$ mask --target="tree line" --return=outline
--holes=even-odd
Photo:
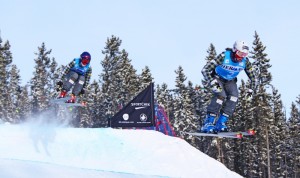
[[[184,69],[180,66],[176,69],[175,88],[170,89],[166,83],[155,85],[155,99],[165,110],[178,136],[183,138],[193,146],[224,164],[230,169],[245,177],[300,177],[300,140],[299,136],[300,122],[300,94],[291,105],[290,117],[288,119],[282,103],[281,96],[276,87],[272,85],[272,75],[269,71],[271,67],[270,60],[265,52],[266,46],[264,46],[256,30],[250,53],[249,58],[255,59],[253,64],[257,78],[257,89],[252,101],[247,101],[245,97],[249,81],[242,80],[239,89],[239,102],[235,112],[228,124],[232,130],[246,130],[254,127],[257,132],[255,137],[241,140],[198,137],[181,135],[181,131],[194,131],[201,126],[206,114],[206,107],[212,95],[208,85],[208,81],[203,80],[201,84],[194,84],[188,80],[184,73]],[[87,107],[71,107],[67,108],[51,104],[51,100],[57,96],[56,83],[61,77],[65,66],[59,65],[51,54],[51,50],[47,50],[45,43],[42,43],[35,54],[33,76],[27,84],[22,86],[18,67],[13,62],[9,41],[3,42],[0,36],[0,123],[9,123],[16,124],[21,123],[45,113],[51,113],[51,119],[62,121],[68,117],[71,122],[67,123],[75,127],[90,128],[107,127],[107,119],[111,117],[121,108],[154,80],[147,65],[139,75],[132,64],[127,51],[121,48],[122,40],[113,35],[107,39],[106,44],[102,52],[104,56],[100,63],[102,70],[98,79],[91,82],[84,94],[79,97],[79,101],[84,101],[88,103]],[[205,61],[213,60],[217,55],[214,44],[209,44]]]

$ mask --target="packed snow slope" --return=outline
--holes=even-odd
[[[192,178],[203,177],[207,178],[211,177],[216,178],[236,178],[241,176],[227,169],[224,165],[202,153],[182,139],[168,136],[156,131],[142,130],[120,130],[108,128],[71,128],[58,126],[54,124],[29,123],[18,125],[0,124],[0,178],[35,178],[39,177],[48,178],[70,177],[74,178],[79,177],[131,177],[188,177]]]

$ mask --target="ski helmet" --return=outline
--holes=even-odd
[[[242,58],[246,57],[248,55],[249,49],[249,48],[246,42],[244,41],[238,40],[237,42],[236,40],[233,46],[233,52],[235,52],[235,58],[236,58],[238,62],[242,60]]]
[[[91,55],[87,52],[83,52],[80,56],[81,60],[81,64],[84,66],[90,63],[91,57]]]

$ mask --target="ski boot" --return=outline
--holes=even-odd
[[[56,98],[58,99],[65,98],[65,97],[67,93],[67,91],[66,90],[62,90],[58,97]]]
[[[216,123],[216,127],[215,127],[217,132],[228,132],[228,126],[227,128],[226,123],[227,121],[229,116],[226,114],[224,113],[220,115]]]
[[[205,120],[204,125],[201,127],[200,132],[205,133],[216,133],[216,128],[215,130],[214,122],[216,115],[212,114],[208,114],[206,119]]]
[[[71,94],[71,98],[70,99],[65,102],[67,103],[75,103],[76,101],[76,96],[73,94]]]

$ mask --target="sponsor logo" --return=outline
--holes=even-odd
[[[143,123],[144,122],[147,120],[147,115],[143,113],[140,115],[140,119]]]
[[[147,108],[145,107],[135,107],[136,110]]]
[[[150,103],[131,103],[131,105],[133,108],[134,106],[136,110],[143,109],[147,107],[150,107]]]
[[[249,47],[247,46],[242,46],[243,51],[244,49],[249,50]]]
[[[83,85],[85,81],[81,80],[80,79],[78,83],[81,85]]]
[[[229,65],[221,65],[221,69],[222,68],[226,70],[235,71],[241,71],[244,69],[240,67],[237,67]]]
[[[126,114],[122,114],[124,115],[122,116],[125,121],[127,121],[129,118],[129,114],[125,113]]]
[[[150,106],[150,103],[131,103],[131,106],[146,107]]]

